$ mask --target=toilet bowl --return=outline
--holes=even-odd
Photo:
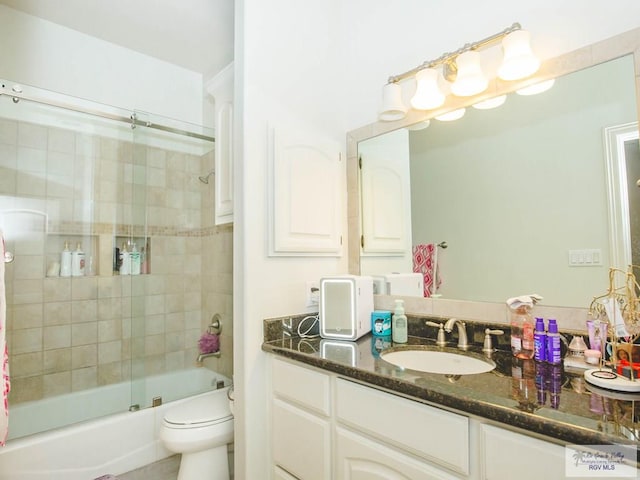
[[[227,444],[233,442],[234,436],[234,422],[230,407],[227,387],[203,394],[192,398],[166,411],[160,431],[160,438],[167,449],[175,453],[181,453],[181,459],[178,480],[229,480],[229,468],[227,450]]]

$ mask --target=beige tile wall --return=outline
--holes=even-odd
[[[231,377],[232,373],[232,228],[213,226],[213,182],[204,186],[197,177],[213,168],[213,153],[200,156],[131,143],[129,132],[119,140],[0,118],[0,210],[7,240],[7,249],[14,252],[17,260],[7,266],[7,333],[12,383],[10,402],[15,403],[76,391],[194,365],[198,354],[197,342],[214,312],[223,315],[221,359],[206,359],[206,366]],[[151,275],[121,276],[112,274],[113,237],[124,238],[130,235],[151,237]],[[48,268],[58,257],[66,240],[74,247],[80,241],[92,266],[93,276],[66,278],[45,276]],[[46,217],[32,213],[6,214],[13,208],[47,213]]]

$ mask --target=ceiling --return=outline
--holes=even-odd
[[[203,74],[210,77],[221,70],[233,60],[234,0],[38,0],[0,0],[0,4],[101,39]]]

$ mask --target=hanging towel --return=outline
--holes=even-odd
[[[436,248],[435,244],[418,244],[413,247],[413,271],[422,274],[424,278],[424,297],[430,297],[434,282],[434,273],[436,273],[438,280],[438,288],[440,285],[440,278],[437,265],[435,265],[437,272],[434,272],[434,258]]]
[[[0,367],[0,447],[5,445],[8,432],[8,396],[10,389],[10,385],[8,365],[8,353],[6,341],[6,307],[5,284],[5,247],[4,238],[0,229]]]

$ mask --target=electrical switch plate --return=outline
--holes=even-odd
[[[319,296],[320,292],[319,287],[319,281],[310,281],[306,283],[306,307],[315,307],[319,305]]]
[[[577,249],[575,250],[569,250],[568,255],[568,260],[569,266],[602,266],[601,258],[602,260],[601,249]]]

